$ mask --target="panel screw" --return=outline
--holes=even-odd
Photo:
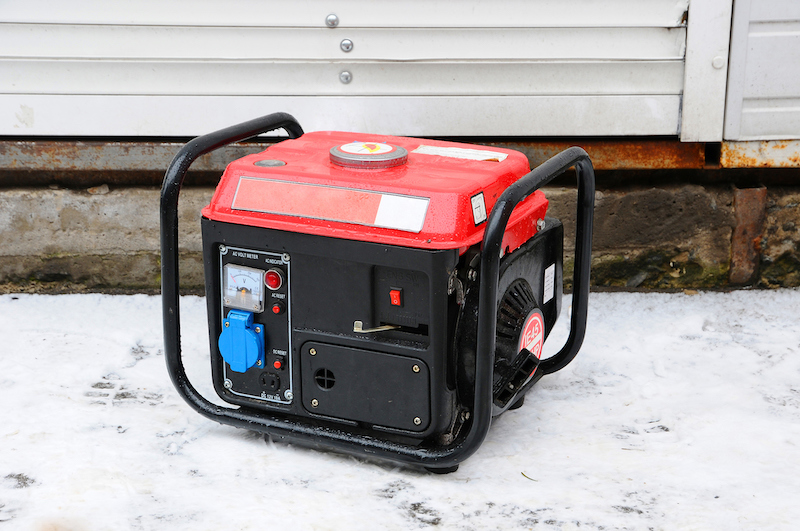
[[[349,84],[352,80],[352,74],[348,71],[342,71],[339,75],[339,77],[340,81],[344,84]]]
[[[224,325],[226,328],[230,326],[230,322],[228,321],[227,320],[224,324]]]
[[[282,259],[284,263],[288,263],[290,260],[290,256],[287,252],[282,255]]]
[[[317,353],[316,349],[315,348],[311,348],[309,349],[309,353],[311,356],[315,356]]]
[[[258,311],[259,309],[259,304],[258,306],[257,304],[253,306],[254,311]],[[258,330],[255,331],[258,333]]]
[[[261,360],[257,360],[256,363],[257,366],[261,366],[262,365],[262,361]]]
[[[232,385],[232,381],[229,379],[225,379],[223,384],[226,389],[231,389],[233,384]]]
[[[220,245],[219,248],[220,253],[223,255],[227,254],[228,250],[226,246],[224,245]]]
[[[415,417],[413,421],[415,425],[420,425],[422,421],[420,417]]]
[[[285,399],[291,401],[293,398],[293,394],[291,390],[286,390],[284,394]]]
[[[255,326],[255,332],[258,333],[256,334],[261,333],[261,328],[257,326],[256,328]]]
[[[415,365],[417,364],[413,365],[412,369],[414,373],[418,373],[420,372],[420,368],[419,365]]]
[[[312,399],[311,402],[312,407],[317,408],[319,404],[319,401],[316,399]]]
[[[541,231],[545,229],[546,223],[543,219],[538,219],[536,223],[536,227],[538,231]]]
[[[353,48],[353,42],[349,39],[345,39],[341,41],[340,46],[341,50],[345,52],[350,52]]]
[[[332,13],[326,17],[326,25],[331,28],[333,28],[337,27],[339,23],[339,19],[337,15]]]
[[[725,60],[723,57],[719,56],[715,56],[712,61],[712,64],[713,68],[718,69],[722,69],[725,64]]]

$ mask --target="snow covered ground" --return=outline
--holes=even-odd
[[[190,529],[195,530],[245,529],[354,530],[437,528],[446,529],[798,529],[800,514],[800,290],[696,294],[591,294],[589,327],[584,347],[574,362],[564,370],[540,381],[522,408],[497,418],[483,447],[454,473],[442,476],[266,442],[260,436],[207,421],[182,402],[169,382],[161,350],[160,298],[144,296],[70,295],[66,296],[0,295],[0,530]],[[183,345],[192,380],[210,397],[204,300],[189,296],[183,299]]]

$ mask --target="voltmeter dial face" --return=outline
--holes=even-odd
[[[265,271],[258,269],[232,264],[225,264],[223,271],[223,297],[225,306],[259,313],[264,311],[264,298],[265,292],[264,277]]]

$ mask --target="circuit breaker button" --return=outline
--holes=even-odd
[[[389,293],[390,297],[390,301],[391,305],[396,306],[403,307],[402,293],[403,289],[391,289]]]

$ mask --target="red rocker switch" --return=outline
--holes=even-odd
[[[402,289],[391,289],[389,293],[391,305],[396,306],[403,306],[402,297]]]

